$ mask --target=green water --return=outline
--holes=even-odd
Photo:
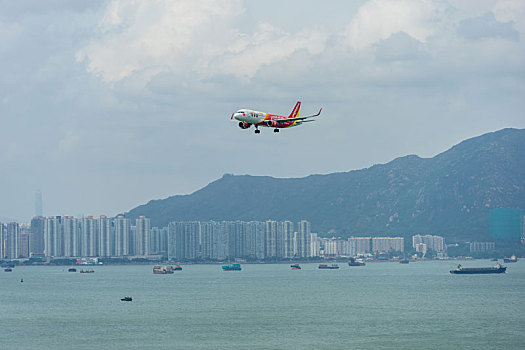
[[[10,273],[0,272],[0,349],[312,349],[522,349],[525,345],[525,263],[508,264],[507,273],[498,275],[451,275],[448,271],[458,263],[437,261],[411,263],[407,265],[396,263],[371,263],[364,267],[352,267],[342,264],[340,270],[317,270],[317,264],[302,264],[303,269],[294,271],[284,264],[243,265],[243,271],[223,272],[218,265],[183,265],[183,271],[170,275],[152,275],[152,266],[97,266],[95,274],[67,273],[67,267],[17,267]],[[463,266],[493,266],[491,261],[468,261]],[[121,302],[120,298],[129,295],[133,297],[133,302]]]

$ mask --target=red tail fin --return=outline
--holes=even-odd
[[[291,118],[295,118],[299,115],[300,105],[301,107],[301,103],[299,100],[296,104],[289,117]]]

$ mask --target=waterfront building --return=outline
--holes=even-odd
[[[427,249],[433,250],[437,252],[442,252],[446,250],[446,246],[444,237],[439,236],[435,235],[413,235],[412,238],[412,246],[415,250],[417,245],[422,243],[426,245]]]
[[[115,232],[113,223],[113,219],[107,217],[104,215],[100,215],[98,219],[96,219],[96,224],[98,235],[98,256],[103,257],[111,257],[115,255]]]
[[[9,222],[6,226],[3,242],[4,247],[3,248],[3,257],[10,259],[15,259],[19,257],[20,253],[20,248],[19,244],[20,236],[20,227],[18,223],[14,222]]]
[[[115,256],[126,256],[130,255],[130,243],[131,227],[131,223],[130,219],[126,218],[123,216],[119,216],[114,219],[115,241]]]
[[[96,223],[93,216],[86,216],[80,220],[80,226],[81,248],[80,252],[82,257],[93,257],[98,256],[98,232],[96,229]]]
[[[400,237],[372,237],[372,252],[377,253],[394,252],[392,251],[400,252],[404,252],[404,238]]]
[[[64,216],[62,218],[61,227],[62,233],[64,240],[64,248],[62,254],[65,257],[78,257],[80,252],[79,249],[79,225],[78,220],[70,216]]]
[[[31,220],[31,224],[30,247],[30,253],[37,254],[44,254],[45,245],[44,234],[45,218],[41,216],[36,216]]]
[[[296,244],[295,249],[295,257],[302,258],[310,256],[311,234],[310,226],[310,222],[305,220],[301,220],[298,224],[298,228],[297,233],[295,239]]]
[[[19,245],[19,249],[18,256],[21,257],[25,258],[29,257],[30,253],[29,249],[30,231],[30,226],[25,224],[21,225],[20,224]]]
[[[319,257],[320,255],[320,242],[317,233],[311,233],[310,236],[310,243],[311,241],[310,251],[308,256],[313,257]]]
[[[423,257],[424,256],[425,256],[427,252],[427,244],[423,243],[417,243],[414,248],[415,248],[416,252],[421,253]]]
[[[495,242],[470,242],[469,247],[469,249],[471,253],[476,252],[487,252],[494,251],[495,249]]]
[[[369,254],[371,252],[370,245],[371,241],[371,237],[351,237],[348,239],[350,250],[355,249],[353,254],[351,254],[352,256]]]
[[[157,227],[151,227],[150,230],[150,242],[149,244],[150,254],[154,254],[167,255],[168,237],[168,227],[159,228]]]
[[[514,238],[521,239],[524,235],[523,231],[524,227],[524,212],[520,209],[498,208],[490,211],[490,236],[496,238]]]
[[[140,216],[136,221],[135,242],[135,255],[146,256],[150,254],[149,245],[150,239],[149,234],[150,236],[150,219],[144,216]]]
[[[265,244],[266,251],[265,252],[265,258],[273,258],[277,257],[277,222],[272,220],[267,220],[265,224],[266,224],[266,228],[265,233],[266,237]]]
[[[45,220],[44,231],[45,250],[44,252],[45,256],[50,257],[58,257],[63,256],[63,244],[62,223],[61,225],[62,220],[61,216],[53,216],[49,217]]]
[[[199,250],[200,222],[173,222],[169,224],[168,254],[168,258],[172,260],[191,260],[199,257]]]

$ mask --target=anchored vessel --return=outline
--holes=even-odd
[[[173,266],[158,266],[158,265],[153,267],[153,274],[173,274],[174,272],[174,270]]]
[[[349,260],[348,265],[351,266],[365,266],[365,263],[363,261],[357,260],[354,258],[352,256]]]
[[[505,273],[506,269],[507,268],[498,263],[493,267],[484,267],[468,268],[462,267],[460,264],[455,270],[451,270],[450,273],[455,274],[488,274],[501,273]]]
[[[317,267],[320,269],[339,269],[339,266],[336,264],[327,265],[325,264],[321,264]]]
[[[238,263],[232,263],[234,264],[227,265],[223,265],[222,267],[223,271],[241,271],[242,269],[240,264]]]
[[[504,263],[514,263],[518,261],[518,258],[514,255],[513,255],[509,258],[504,258]]]
[[[292,270],[297,270],[301,269],[301,266],[298,264],[294,264],[290,265],[290,266]]]

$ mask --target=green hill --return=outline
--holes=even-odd
[[[504,129],[467,140],[432,158],[424,159],[414,155],[398,158],[386,164],[375,165],[370,168],[326,175],[313,175],[302,178],[276,178],[261,176],[237,175],[226,175],[190,195],[179,195],[160,200],[153,200],[130,211],[124,215],[133,219],[142,214],[150,218],[152,226],[166,226],[170,221],[189,220],[298,220],[305,219],[311,222],[313,231],[323,235],[336,234],[340,236],[359,235],[399,235],[407,237],[415,233],[443,235],[449,239],[481,239],[489,237],[489,210],[498,207],[525,208],[525,129]]]

